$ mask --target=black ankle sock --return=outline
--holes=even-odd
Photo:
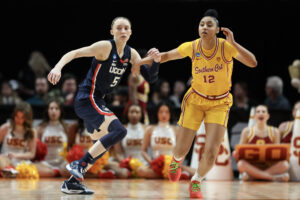
[[[88,167],[86,166],[90,163],[91,164],[93,160],[93,158],[88,151],[79,161],[79,163],[84,167]]]

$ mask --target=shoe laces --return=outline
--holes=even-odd
[[[191,185],[191,190],[194,192],[199,192],[200,190],[200,184],[196,182],[192,182]]]
[[[170,165],[171,169],[170,168],[171,173],[176,173],[177,171],[178,166],[179,168],[179,164],[177,162],[173,161]]]

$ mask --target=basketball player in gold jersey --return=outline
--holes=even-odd
[[[184,158],[188,153],[194,138],[203,120],[205,121],[206,133],[206,142],[203,156],[199,163],[197,171],[193,177],[190,186],[190,197],[202,198],[200,184],[205,175],[212,167],[215,161],[221,143],[223,139],[227,124],[229,111],[232,104],[232,96],[229,92],[231,85],[231,78],[234,58],[246,65],[250,67],[257,67],[257,62],[255,56],[249,51],[237,43],[234,39],[233,33],[228,28],[220,27],[217,18],[217,11],[210,9],[204,15],[200,22],[198,30],[200,38],[190,42],[183,43],[177,48],[170,51],[161,53],[161,63],[163,62],[190,57],[192,61],[192,73],[193,79],[191,87],[187,92],[184,97],[181,108],[182,109],[180,118],[178,122],[180,129],[173,154],[174,154],[169,170],[169,177],[171,181],[177,181],[181,173],[181,164]],[[226,37],[226,40],[216,36],[221,30]],[[136,66],[132,68],[132,73],[135,73],[140,69]],[[146,62],[145,58],[140,63]],[[151,49],[148,53],[151,55]]]

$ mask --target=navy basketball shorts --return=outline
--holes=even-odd
[[[106,105],[105,101],[101,98],[96,99],[94,98],[86,98],[82,99],[76,99],[74,103],[74,108],[77,115],[83,120],[88,132],[93,134],[94,130],[99,131],[99,128],[104,121],[105,119],[105,115],[110,116],[114,115],[114,113],[109,110],[105,105]]]

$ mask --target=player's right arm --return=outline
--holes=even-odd
[[[160,63],[161,62],[162,63],[174,60],[176,60],[184,58],[188,56],[188,57],[192,58],[193,54],[193,42],[184,42],[178,47],[172,50],[165,52],[160,53],[161,59]],[[151,53],[152,49],[150,49],[148,53]]]
[[[108,41],[99,41],[89,46],[70,51],[64,55],[50,72],[48,75],[48,79],[51,83],[55,85],[59,80],[61,76],[61,71],[64,66],[68,63],[77,58],[84,57],[96,57],[97,60],[106,60],[112,47],[110,42]]]
[[[179,52],[177,48],[166,52],[162,52],[161,55],[161,63],[167,62],[173,60],[181,59],[185,57],[186,56],[182,56]]]
[[[178,48],[165,52],[158,53],[161,57],[160,63],[168,62],[168,61],[180,59],[187,57],[182,55],[181,55],[178,50]],[[138,64],[141,65],[149,64],[150,57],[146,57],[142,59],[141,59]],[[156,48],[152,48],[148,51],[148,55],[154,54],[157,50]]]

